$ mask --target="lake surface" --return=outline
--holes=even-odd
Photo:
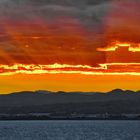
[[[0,140],[140,140],[140,121],[0,121]]]

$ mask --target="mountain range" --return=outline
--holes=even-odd
[[[65,115],[76,114],[129,114],[140,114],[140,91],[135,92],[130,90],[126,90],[116,89],[109,92],[104,93],[98,92],[65,92],[61,91],[57,92],[53,92],[40,90],[32,92],[33,91],[26,91],[13,93],[4,95],[5,94],[0,94],[0,114],[25,114],[36,113],[57,114]]]

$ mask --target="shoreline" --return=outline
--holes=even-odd
[[[87,116],[83,117],[76,117],[62,116],[58,116],[60,117],[56,116],[51,117],[45,116],[27,116],[29,115],[25,116],[27,115],[22,116],[18,116],[14,115],[16,116],[0,116],[0,121],[5,121],[3,120],[7,121],[6,120],[8,121],[9,120],[13,121],[11,120],[140,120],[140,117],[130,117],[120,116],[116,116],[110,117],[112,116],[106,117],[85,117]]]

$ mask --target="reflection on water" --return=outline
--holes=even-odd
[[[0,140],[140,140],[140,121],[0,121]]]

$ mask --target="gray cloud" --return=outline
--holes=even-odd
[[[14,18],[19,18],[19,20],[22,16],[23,20],[25,18],[33,18],[33,17],[38,15],[44,18],[47,18],[47,16],[51,16],[53,15],[58,16],[67,15],[76,16],[80,18],[80,17],[85,16],[90,16],[95,14],[95,16],[99,16],[100,18],[100,13],[102,16],[104,12],[105,15],[105,11],[108,9],[108,5],[103,3],[100,3],[98,4],[99,1],[94,1],[94,4],[92,1],[80,0],[74,1],[76,0],[41,0],[37,1],[31,0],[23,0],[25,1],[19,0],[13,0],[15,1],[7,0],[2,0],[1,2],[0,9],[0,13],[1,17]]]
[[[56,17],[70,17],[76,19],[79,24],[87,29],[87,31],[91,31],[92,28],[94,32],[101,32],[102,26],[104,26],[104,19],[107,13],[111,6],[111,3],[108,3],[112,0],[76,0],[78,1],[72,0],[41,0],[37,1],[33,0],[13,0],[15,1],[7,0],[2,0],[0,6],[0,23],[4,23],[4,24],[8,21],[15,22],[17,21],[22,23],[29,22],[40,24],[39,21],[48,22],[56,19]],[[68,26],[70,25],[66,25],[64,26]]]

